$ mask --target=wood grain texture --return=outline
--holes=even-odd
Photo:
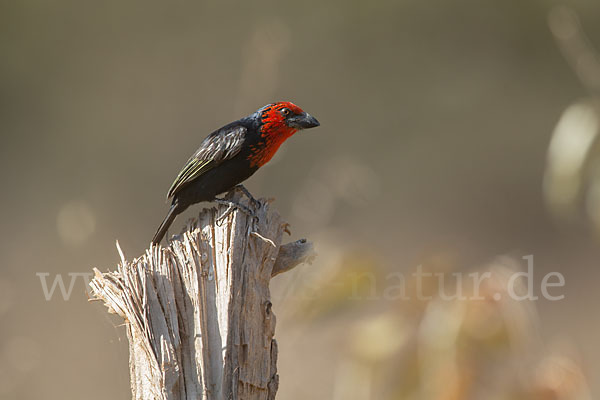
[[[282,236],[286,226],[279,215],[269,209],[269,203],[262,200],[256,204],[249,202],[236,190],[226,195],[228,200],[240,203],[254,211],[256,218],[236,209],[219,219],[227,210],[227,205],[203,210],[198,218],[189,222],[181,235],[174,237],[167,247],[151,246],[144,255],[129,262],[122,256],[116,271],[103,273],[94,268],[95,276],[90,285],[95,298],[103,301],[110,311],[125,319],[130,355],[131,390],[133,399],[199,399],[214,400],[237,399],[274,399],[278,388],[277,359],[277,344],[274,337],[276,319],[272,311],[269,286],[272,275],[286,271],[314,257],[313,245],[304,240],[281,246]]]

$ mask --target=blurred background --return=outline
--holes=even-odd
[[[316,243],[320,257],[310,266],[303,266],[272,280],[273,303],[278,319],[280,399],[591,399],[600,395],[599,292],[600,226],[600,102],[600,3],[596,0],[454,0],[259,2],[23,0],[0,3],[0,174],[2,185],[2,236],[0,242],[0,399],[130,399],[126,335],[120,320],[108,316],[102,304],[88,302],[84,276],[93,267],[112,269],[118,264],[117,238],[128,259],[141,255],[166,212],[165,193],[180,168],[207,133],[274,100],[291,100],[319,119],[322,127],[293,136],[270,164],[252,177],[245,185],[258,197],[276,197],[274,205],[291,225],[291,241],[305,236]],[[483,301],[443,300],[432,291],[431,300],[416,301],[411,273],[419,266],[429,272],[489,272],[491,277],[482,288]],[[511,273],[525,269],[528,255],[534,255],[536,289],[547,272],[561,272],[567,285],[554,290],[564,300],[513,301],[497,297]],[[390,296],[390,274],[405,273],[409,301]],[[42,282],[50,287],[58,275],[72,294],[64,300],[59,287],[47,301]],[[176,220],[177,228],[201,209],[198,205]]]

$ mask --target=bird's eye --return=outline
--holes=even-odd
[[[283,108],[281,111],[282,115],[284,116],[288,116],[291,112],[288,108]]]

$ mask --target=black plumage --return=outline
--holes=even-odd
[[[152,241],[154,243],[159,243],[177,215],[186,210],[190,205],[204,201],[213,201],[216,196],[229,190],[250,177],[256,170],[270,159],[282,142],[298,130],[318,126],[318,121],[290,102],[282,102],[268,105],[249,116],[224,126],[207,136],[202,142],[199,148],[186,163],[169,189],[167,197],[173,199],[167,215],[158,229]]]

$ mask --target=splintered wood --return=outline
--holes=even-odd
[[[167,248],[152,245],[143,256],[128,262],[123,255],[116,271],[103,273],[94,268],[95,277],[90,284],[94,297],[103,301],[110,311],[124,318],[129,342],[131,386],[133,399],[199,399],[214,400],[237,399],[274,399],[278,388],[277,359],[277,344],[274,338],[275,318],[271,308],[269,285],[271,277],[312,259],[314,255],[312,244],[304,240],[281,246],[282,235],[286,227],[277,213],[269,210],[268,202],[262,200],[255,204],[242,197],[237,190],[226,195],[228,200],[244,204],[254,212],[255,218],[235,209],[223,218],[228,206],[203,210],[197,219],[190,222],[182,234],[172,240]]]

